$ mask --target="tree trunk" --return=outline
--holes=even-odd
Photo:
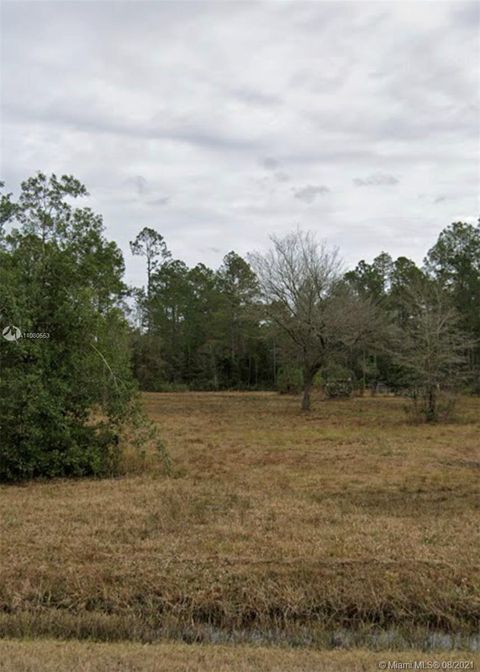
[[[361,396],[363,397],[365,393],[366,385],[366,359],[365,350],[363,350],[363,354],[362,373],[362,381]]]
[[[277,375],[276,371],[277,367],[276,362],[276,350],[275,341],[273,341],[273,383],[274,387],[276,387],[277,381]]]
[[[151,260],[147,255],[147,333],[150,334],[152,325],[151,304]]]
[[[311,406],[311,402],[310,398],[315,372],[309,369],[304,369],[304,375],[303,394],[301,407],[303,411],[309,411]]]
[[[428,387],[427,401],[426,416],[427,422],[435,422],[437,419],[437,402],[436,404],[437,397],[436,393],[436,389],[433,385]]]

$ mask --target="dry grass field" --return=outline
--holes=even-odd
[[[479,670],[480,654],[427,653],[413,650],[408,652],[389,654],[358,649],[349,651],[335,650],[294,649],[277,647],[208,645],[189,645],[181,643],[142,644],[136,643],[101,643],[51,640],[35,640],[24,642],[16,640],[0,640],[0,672],[87,672],[344,672],[377,672],[382,670],[385,663],[424,664],[424,669],[450,669],[461,669],[447,666],[465,661],[469,666],[462,669]]]
[[[309,416],[299,412],[298,399],[269,393],[189,393],[144,395],[147,411],[159,423],[173,462],[173,475],[165,478],[148,454],[144,471],[113,480],[60,481],[0,487],[2,559],[0,570],[0,634],[4,637],[36,637],[152,641],[170,637],[186,642],[279,644],[316,647],[353,646],[394,649],[436,646],[432,631],[456,634],[455,647],[467,646],[468,636],[478,631],[480,619],[480,399],[463,399],[457,423],[433,426],[408,424],[403,409],[404,401],[394,398],[357,398],[347,402],[317,400]],[[306,659],[293,669],[338,669],[314,666]],[[137,666],[110,669],[164,669]],[[4,651],[18,645],[3,642]],[[11,670],[33,670],[26,664]]]

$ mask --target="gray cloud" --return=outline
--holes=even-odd
[[[475,33],[478,40],[478,27],[480,20],[480,5],[476,2],[460,2],[453,8],[451,20],[459,27],[471,33]]]
[[[374,256],[381,248],[421,260],[441,229],[460,215],[473,216],[479,211],[478,184],[480,9],[476,2],[406,3],[393,1],[352,3],[310,2],[255,3],[183,2],[26,0],[2,3],[1,169],[10,191],[37,169],[78,175],[92,193],[87,204],[103,214],[109,235],[118,240],[126,255],[129,281],[142,282],[144,274],[141,258],[130,256],[128,244],[142,226],[154,226],[165,236],[173,254],[190,262],[218,263],[229,248],[242,253],[268,245],[268,234],[288,232],[297,222],[340,246],[349,263]],[[304,205],[321,203],[323,215],[319,223],[318,208]]]
[[[272,157],[266,157],[260,160],[261,164],[265,169],[270,170],[274,170],[278,168],[279,168],[280,164],[279,160]]]
[[[330,193],[330,189],[324,185],[309,185],[302,188],[294,190],[294,197],[308,204],[313,203],[317,196],[326,194]]]
[[[381,173],[374,173],[365,178],[354,178],[353,183],[358,186],[381,186],[385,185],[390,186],[397,185],[399,182],[398,178],[392,175]]]
[[[232,89],[231,94],[240,101],[248,105],[254,105],[262,107],[274,107],[282,104],[282,100],[280,96],[266,94],[266,93],[260,90],[247,89]]]
[[[158,205],[163,206],[168,204],[170,200],[170,196],[164,196],[162,197],[156,198],[148,201],[149,206],[150,205]]]
[[[143,176],[139,175],[134,178],[133,179],[134,184],[137,191],[140,196],[141,196],[148,192],[148,188],[147,181]]]

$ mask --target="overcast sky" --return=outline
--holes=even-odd
[[[384,250],[420,261],[443,227],[456,220],[476,221],[479,211],[479,122],[480,4],[469,2],[271,2],[49,1],[2,0],[1,105],[1,176],[11,191],[35,171],[71,173],[83,181],[91,193],[88,204],[103,215],[109,236],[117,240],[125,252],[129,282],[144,283],[143,264],[128,252],[128,243],[144,225],[162,232],[173,254],[191,264],[201,261],[216,267],[231,248],[242,254],[267,247],[269,234],[284,234],[299,225],[340,248],[348,266]]]

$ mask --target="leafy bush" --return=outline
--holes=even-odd
[[[188,392],[190,389],[188,385],[184,383],[160,382],[156,384],[154,391],[159,392],[169,393]]]
[[[280,394],[299,394],[303,387],[303,378],[301,369],[291,366],[280,367],[277,376],[277,389]]]
[[[321,373],[324,384],[323,386],[326,397],[330,399],[348,398],[352,395],[354,387],[352,373],[349,369],[337,363],[333,363],[326,367],[322,368]]]
[[[125,289],[122,281],[123,259],[118,247],[104,238],[102,220],[87,208],[75,209],[67,203],[66,198],[85,195],[85,188],[74,178],[65,176],[60,179],[39,174],[23,183],[17,204],[8,195],[2,199],[0,222],[8,221],[14,228],[0,239],[0,304],[2,308],[2,330],[8,325],[18,326],[23,335],[17,340],[0,339],[0,428],[2,439],[0,447],[0,480],[7,481],[36,477],[107,475],[117,472],[120,457],[119,436],[122,424],[134,400],[135,386],[130,372],[127,324],[119,305]],[[29,333],[44,334],[42,338],[27,337]]]
[[[458,400],[458,395],[454,392],[445,390],[441,391],[436,391],[435,408],[434,415],[432,412],[430,392],[427,387],[409,389],[407,395],[412,402],[404,407],[405,413],[412,422],[447,422],[453,420],[455,416],[456,405]]]
[[[353,390],[353,383],[351,378],[347,379],[332,379],[327,381],[324,386],[325,393],[327,398],[331,399],[348,398],[352,396]]]
[[[151,474],[160,471],[165,474],[172,474],[172,465],[168,451],[160,435],[158,425],[148,418],[140,406],[135,404],[131,408],[120,434],[121,453],[115,466],[116,472],[122,474],[143,473],[147,472]]]

